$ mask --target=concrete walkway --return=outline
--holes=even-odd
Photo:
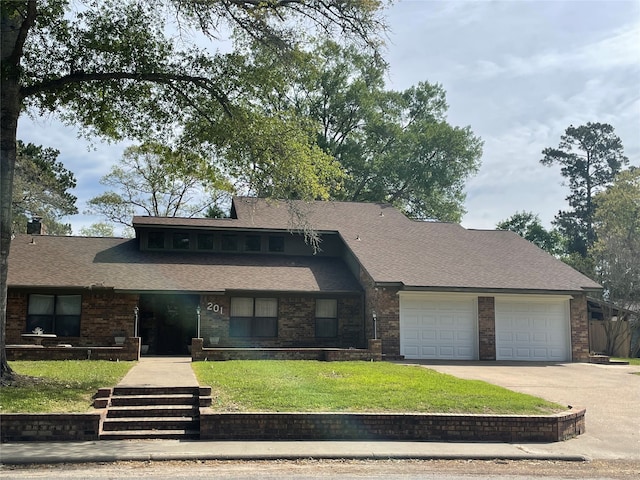
[[[169,387],[174,386],[178,387],[187,386],[198,386],[198,382],[191,367],[191,357],[141,357],[139,361],[125,376],[117,386],[136,387],[148,387],[152,386]]]

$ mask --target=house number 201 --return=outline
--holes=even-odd
[[[207,305],[207,310],[209,311],[213,311],[214,313],[218,313],[222,314],[223,310],[223,307],[217,304],[211,303],[213,302],[208,302]]]

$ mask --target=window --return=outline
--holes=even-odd
[[[269,247],[268,245],[269,252],[284,252],[284,237],[282,236],[270,236],[269,239]]]
[[[273,298],[261,298],[236,297],[231,298],[230,319],[230,336],[235,337],[277,337],[277,314],[278,308],[277,299]]]
[[[238,240],[236,235],[230,235],[226,234],[222,235],[221,242],[221,250],[226,251],[238,251]]]
[[[197,248],[200,250],[214,250],[214,234],[198,234],[197,239]]]
[[[149,232],[147,244],[148,248],[153,249],[161,249],[165,248],[165,239],[164,232]]]
[[[325,338],[333,338],[337,337],[338,333],[337,304],[337,299],[316,299],[316,337]]]
[[[261,237],[258,235],[245,235],[245,251],[254,252],[261,252]]]
[[[39,327],[46,333],[53,333],[62,337],[75,337],[80,336],[81,295],[49,295],[33,294],[29,296],[28,314],[27,319],[26,331],[30,332]]]
[[[173,244],[172,242],[173,249],[190,249],[190,239],[188,233],[174,233],[173,236]]]

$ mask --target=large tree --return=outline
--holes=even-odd
[[[384,83],[387,67],[382,58],[353,46],[325,40],[298,57],[298,62],[278,73],[289,79],[288,83],[279,83],[274,86],[286,85],[285,89],[271,88],[263,91],[261,104],[264,110],[287,110],[314,121],[318,145],[340,164],[344,176],[329,193],[332,198],[341,200],[390,202],[414,218],[429,218],[447,221],[459,221],[464,213],[464,182],[478,169],[483,144],[470,128],[452,126],[446,121],[447,104],[443,86],[423,82],[404,91],[387,90]],[[273,71],[274,55],[269,49],[253,48],[248,63]]]
[[[624,156],[622,141],[614,132],[614,128],[608,124],[590,122],[579,127],[569,126],[561,137],[560,145],[556,148],[546,148],[542,151],[543,157],[540,161],[545,166],[560,165],[562,176],[566,178],[571,192],[567,198],[571,210],[561,211],[556,215],[554,222],[567,242],[566,246],[567,254],[585,258],[596,239],[596,234],[594,229],[595,195],[610,185],[616,175],[629,160]]]
[[[213,166],[193,153],[176,151],[168,147],[154,143],[146,143],[141,145],[128,147],[117,164],[112,167],[110,172],[101,179],[101,183],[111,189],[88,200],[89,213],[99,215],[111,223],[132,228],[132,216],[137,215],[172,217],[192,217],[198,215],[202,216],[210,208],[218,204],[232,188]]]
[[[195,46],[192,32],[196,31],[215,42],[225,29],[239,30],[282,51],[289,49],[312,28],[330,36],[336,32],[358,38],[369,46],[374,46],[381,23],[378,17],[380,2],[376,0],[345,0],[338,2],[323,0],[76,0],[13,0],[0,2],[0,73],[1,77],[0,100],[0,315],[0,375],[5,376],[10,370],[6,361],[5,340],[7,278],[11,231],[11,199],[16,156],[16,135],[19,116],[24,112],[53,112],[66,122],[83,128],[85,133],[117,139],[124,138],[172,137],[186,117],[203,115],[215,120],[216,116],[200,110],[202,97],[212,99],[218,110],[230,114],[235,101],[248,96],[260,85],[241,83],[229,67],[228,56]],[[174,30],[168,32],[168,21]]]
[[[498,223],[495,227],[500,230],[510,230],[541,248],[551,254],[556,255],[561,253],[561,237],[555,229],[547,230],[542,224],[538,215],[531,212],[522,211],[516,213],[510,217]]]
[[[619,320],[629,320],[628,324],[621,321],[605,323],[608,353],[612,353],[621,341],[629,341],[629,330],[622,328],[629,325],[640,330],[638,306],[640,302],[640,168],[634,168],[620,173],[610,187],[595,196],[596,208],[594,218],[594,223],[597,239],[590,251],[595,263],[596,279],[603,285],[604,312],[607,317],[617,316]],[[636,354],[639,346],[634,344],[632,354]]]
[[[18,141],[16,166],[13,189],[12,212],[13,222],[12,229],[13,233],[25,233],[27,221],[33,217],[40,217],[46,226],[47,234],[67,235],[71,233],[71,226],[60,221],[62,217],[78,213],[76,205],[77,198],[68,191],[76,186],[75,176],[56,159],[60,152],[54,149]]]

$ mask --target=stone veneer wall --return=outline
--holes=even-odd
[[[586,294],[576,294],[570,301],[570,317],[571,333],[572,361],[577,362],[589,361],[589,332]]]
[[[495,297],[478,297],[478,319],[479,341],[479,360],[496,360],[496,338],[495,315]]]

